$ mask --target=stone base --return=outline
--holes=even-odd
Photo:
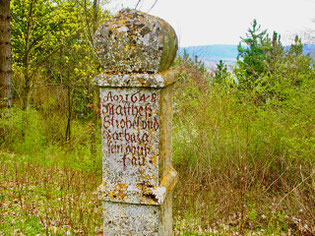
[[[173,194],[171,190],[167,196],[164,201],[162,205],[146,205],[138,204],[122,203],[107,201],[103,201],[104,224],[103,231],[103,235],[110,236],[116,235],[145,236],[172,236],[172,196]]]
[[[160,220],[161,218],[161,206],[153,206],[133,204],[108,202],[103,202],[104,216],[104,235],[110,236],[115,235],[150,235],[159,235],[159,227],[161,224]]]

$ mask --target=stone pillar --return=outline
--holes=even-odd
[[[103,149],[103,179],[102,184],[98,189],[99,198],[103,201],[104,217],[104,235],[159,235],[163,236],[172,235],[172,191],[175,184],[177,174],[172,165],[171,119],[172,115],[172,89],[175,79],[173,72],[168,70],[176,55],[177,49],[177,37],[172,27],[163,20],[135,10],[125,9],[103,24],[96,33],[94,39],[96,53],[106,73],[94,77],[94,84],[100,87]]]

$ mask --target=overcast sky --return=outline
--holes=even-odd
[[[294,34],[313,30],[315,35],[315,0],[158,0],[155,6],[151,9],[152,6],[156,0],[142,0],[136,9],[138,9],[161,18],[165,20],[171,24],[175,30],[179,38],[180,46],[188,46],[218,44],[238,44],[241,36],[244,37],[253,20],[256,19],[263,29],[267,29],[271,32],[275,30],[282,35],[282,42],[285,44],[290,44]],[[107,7],[116,11],[123,7],[135,8],[137,4],[138,0],[111,0],[111,2]]]

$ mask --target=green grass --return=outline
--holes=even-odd
[[[85,234],[94,235],[101,234],[102,228],[102,217],[101,204],[95,197],[94,193],[101,180],[100,174],[92,174],[85,172],[72,169],[68,166],[61,167],[30,161],[25,156],[1,152],[0,155],[0,180],[1,184],[0,193],[0,203],[1,207],[0,222],[0,235],[12,235],[16,234],[31,235],[43,234],[64,235],[68,232],[72,234]]]

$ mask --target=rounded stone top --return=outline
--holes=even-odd
[[[173,28],[165,21],[157,17],[132,9],[122,9],[119,13],[109,20],[104,23],[96,32],[94,36],[94,44],[97,56],[103,66],[106,73],[111,73],[115,74],[124,73],[155,73],[167,70],[172,63],[176,55],[178,47],[178,42],[176,34]]]

